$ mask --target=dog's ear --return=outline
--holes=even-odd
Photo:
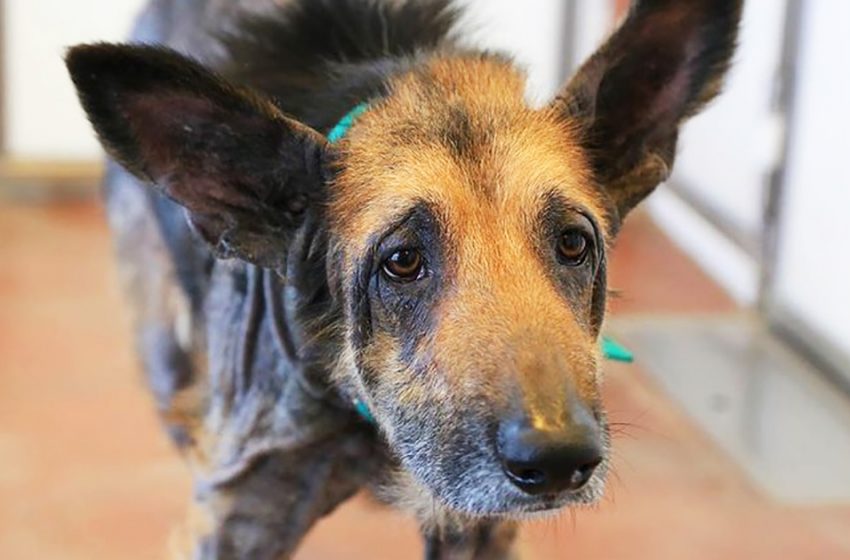
[[[597,179],[612,201],[619,215],[619,220],[668,176],[672,168],[679,125],[683,120],[697,112],[718,93],[735,47],[743,0],[637,0],[619,28],[597,52],[583,65],[554,102],[552,108],[582,127],[584,145],[588,153]]]
[[[155,187],[187,209],[189,221],[220,257],[234,257],[275,269],[283,264],[289,239],[298,227],[308,206],[323,201],[328,145],[322,136],[304,125],[284,117],[271,102],[258,95],[232,85],[194,61],[161,47],[99,44],[74,47],[65,59],[83,106],[106,151],[133,174],[152,183]]]

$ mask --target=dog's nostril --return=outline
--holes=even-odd
[[[591,478],[595,470],[601,462],[601,459],[599,459],[583,465],[576,469],[572,474],[570,478],[570,490],[576,490],[584,486]]]
[[[520,465],[513,465],[506,462],[505,469],[509,477],[515,482],[521,485],[539,485],[545,483],[546,477],[544,473],[538,469],[526,468]]]

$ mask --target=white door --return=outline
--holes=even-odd
[[[781,321],[820,350],[850,381],[850,142],[847,135],[850,130],[850,3],[845,0],[821,0],[803,3],[796,96],[791,123],[791,140],[780,224],[779,256],[771,302]]]

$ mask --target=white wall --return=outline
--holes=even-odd
[[[782,211],[780,254],[776,291],[777,300],[850,358],[850,168],[848,164],[850,116],[850,3],[845,0],[820,0],[804,3],[803,23],[796,111],[792,124],[793,137],[791,142],[787,189]]]
[[[572,39],[574,51],[574,60],[572,61],[577,69],[604,41],[613,30],[618,22],[614,22],[615,6],[611,0],[570,0],[575,3],[576,9],[575,15],[576,23],[573,27],[574,36]]]
[[[9,0],[5,2],[6,19],[5,38],[4,113],[6,117],[5,144],[13,157],[43,159],[82,159],[99,157],[99,149],[79,108],[62,60],[64,51],[68,46],[82,42],[100,40],[119,40],[128,34],[132,20],[144,0]]]
[[[759,269],[756,261],[717,230],[714,225],[707,221],[679,198],[668,191],[662,186],[649,198],[645,205],[661,229],[665,231],[673,242],[686,253],[741,306],[749,306],[755,304],[758,295]]]
[[[562,32],[566,25],[566,3],[562,0],[462,0],[461,4],[468,8],[467,17],[462,21],[465,42],[472,45],[500,51],[513,55],[516,61],[528,70],[529,81],[529,99],[538,104],[546,101],[553,96],[559,87],[565,64]]]
[[[6,146],[13,157],[41,159],[91,159],[100,157],[100,151],[78,105],[62,61],[65,48],[76,43],[100,40],[116,41],[126,38],[135,15],[145,0],[7,0],[6,5],[5,82]],[[461,0],[471,9],[463,23],[470,43],[515,54],[517,61],[529,69],[531,99],[542,101],[547,99],[557,90],[562,72],[562,41],[560,33],[564,26],[565,3],[561,0]]]

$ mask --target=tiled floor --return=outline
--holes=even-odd
[[[170,528],[179,521],[190,488],[187,473],[161,433],[135,367],[128,339],[127,318],[115,285],[108,238],[100,210],[93,204],[49,208],[0,205],[0,559],[146,559],[164,557]],[[530,526],[522,535],[521,547],[526,559],[850,559],[850,507],[790,507],[778,505],[759,493],[740,472],[636,366],[611,366],[606,392],[610,416],[617,423],[615,471],[607,499],[598,508]],[[678,252],[645,218],[637,217],[628,227],[612,261],[612,286],[624,291],[613,307],[616,315],[650,312],[679,313],[719,313],[734,310],[734,305]],[[318,525],[297,557],[302,560],[415,559],[422,555],[414,526],[407,520],[358,498]]]

